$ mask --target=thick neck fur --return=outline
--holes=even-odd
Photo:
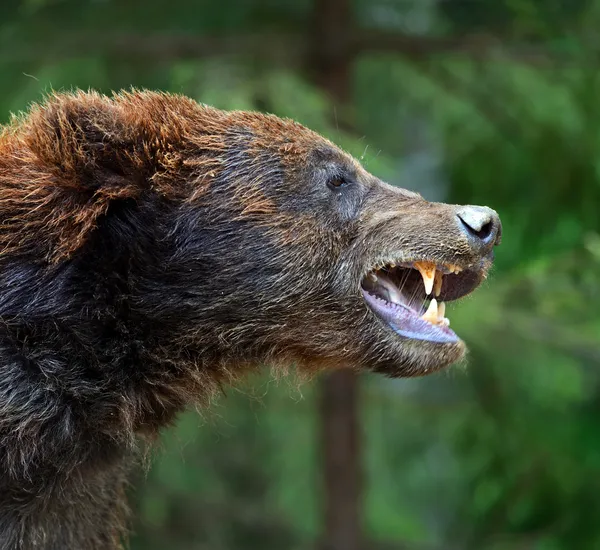
[[[246,113],[235,117],[182,98],[158,94],[124,94],[112,100],[90,93],[54,98],[6,128],[0,136],[0,441],[0,550],[108,549],[116,547],[123,533],[125,513],[123,493],[128,457],[135,453],[136,435],[153,436],[190,402],[205,399],[219,386],[274,354],[267,342],[269,331],[278,330],[278,300],[260,317],[254,313],[281,275],[280,255],[269,255],[272,240],[251,219],[273,206],[247,182],[243,195],[230,182],[261,175],[253,164],[260,163],[263,176],[277,169],[277,164],[248,154],[247,127],[256,122],[293,127],[293,123]],[[310,285],[293,291],[311,302]],[[230,236],[236,235],[233,256]]]

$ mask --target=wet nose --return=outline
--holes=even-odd
[[[456,214],[462,230],[467,236],[472,247],[477,253],[484,254],[488,253],[494,245],[500,244],[502,227],[500,219],[497,213],[488,207],[468,205],[459,207]]]

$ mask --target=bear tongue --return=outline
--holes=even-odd
[[[370,274],[370,279],[374,284],[382,290],[384,294],[386,294],[385,298],[390,302],[399,305],[406,305],[405,301],[403,300],[400,292],[396,285],[386,276],[382,274],[374,275],[376,274]]]

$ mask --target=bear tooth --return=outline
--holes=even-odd
[[[443,275],[441,271],[437,270],[436,269],[434,284],[434,293],[437,298],[441,293],[443,279]]]
[[[445,317],[445,312],[446,306],[444,302],[440,302],[438,305],[437,310],[438,318],[439,320],[443,320]]]
[[[437,302],[434,297],[434,299],[432,299],[428,309],[425,313],[421,318],[424,320],[429,322],[433,324],[438,324],[438,307]]]
[[[414,267],[421,273],[424,283],[426,295],[430,295],[433,289],[435,276],[436,272],[436,265],[431,262],[415,262]]]

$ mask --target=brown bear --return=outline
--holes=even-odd
[[[0,138],[0,549],[117,549],[123,541],[126,507],[123,494],[127,470],[140,436],[151,438],[191,402],[206,399],[215,389],[260,365],[292,365],[305,372],[348,366],[396,377],[424,375],[462,358],[465,345],[448,326],[443,304],[472,292],[487,274],[502,229],[497,214],[489,208],[430,203],[416,193],[386,185],[333,144],[295,122],[257,113],[221,111],[179,96],[136,91],[108,98],[94,93],[57,94],[4,127]]]

